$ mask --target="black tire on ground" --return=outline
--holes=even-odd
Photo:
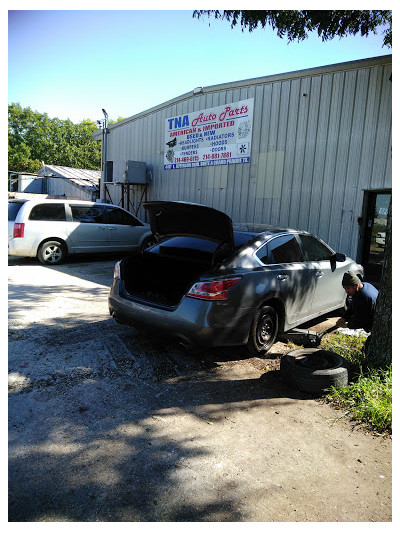
[[[45,242],[40,245],[37,256],[39,260],[42,264],[51,265],[57,265],[61,263],[65,260],[66,255],[66,250],[65,246],[62,242],[55,240],[51,240]]]
[[[256,313],[251,328],[247,345],[248,351],[253,355],[261,357],[267,353],[275,342],[278,331],[278,316],[276,310],[270,306],[262,306]]]
[[[280,370],[283,381],[288,385],[294,389],[315,394],[321,394],[332,386],[339,388],[346,386],[348,382],[348,373],[346,360],[339,355],[333,352],[316,348],[306,348],[291,351],[281,357],[281,361]]]

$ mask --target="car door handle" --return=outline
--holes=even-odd
[[[117,227],[108,227],[109,230],[117,230]]]
[[[316,277],[321,277],[325,274],[321,271],[317,271],[316,273]]]
[[[104,226],[98,226],[98,229],[102,231],[105,231],[107,228]]]
[[[288,275],[280,274],[279,274],[276,276],[279,281],[284,281],[288,279]]]

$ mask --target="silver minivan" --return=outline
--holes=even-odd
[[[39,199],[32,200],[20,199],[10,199],[8,206],[8,254],[12,256],[37,257],[41,263],[51,265],[60,264],[68,254],[112,252],[130,252],[145,248],[154,242],[150,226],[142,222],[126,210],[114,205],[104,203],[75,200],[61,200]]]

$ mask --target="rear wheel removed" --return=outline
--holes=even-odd
[[[315,394],[321,394],[332,386],[336,388],[340,388],[346,386],[348,382],[348,373],[346,360],[339,355],[333,352],[316,348],[306,348],[291,351],[281,357],[281,361],[280,370],[283,381],[288,385],[294,389]]]

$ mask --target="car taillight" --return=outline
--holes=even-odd
[[[225,300],[228,298],[227,294],[228,290],[238,283],[241,278],[231,278],[216,281],[208,282],[199,282],[193,285],[189,291],[188,290],[187,296],[200,299],[211,300]]]
[[[16,238],[20,238],[24,237],[24,223],[16,223],[14,224],[13,237]]]
[[[115,264],[114,271],[114,276],[113,274],[114,279],[121,279],[120,274],[120,262],[118,262]]]

